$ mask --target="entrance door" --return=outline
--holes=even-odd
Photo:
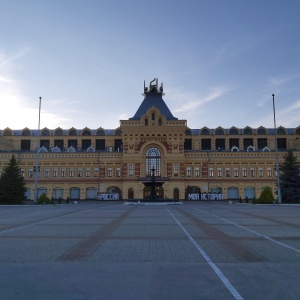
[[[158,200],[164,199],[164,190],[162,186],[158,186],[160,187],[156,187],[156,195]],[[145,186],[143,190],[143,198],[146,199],[150,199],[151,189],[151,187],[149,186]]]
[[[239,193],[238,188],[234,187],[230,187],[230,189],[229,187],[227,191],[228,193],[228,199],[238,199],[239,197]]]
[[[75,200],[79,200],[80,198],[80,189],[78,188],[71,188],[70,191],[70,199]]]
[[[57,200],[57,199],[61,198],[62,200],[63,196],[63,189],[59,188],[55,188],[57,189],[53,189],[53,198]]]

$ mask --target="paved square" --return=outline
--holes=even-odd
[[[121,202],[86,202],[77,204],[59,205],[46,205],[0,206],[0,291],[1,299],[249,299],[300,299],[300,206],[255,206],[251,204],[229,204],[225,202],[186,202],[181,205],[125,205]]]

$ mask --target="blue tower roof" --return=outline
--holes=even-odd
[[[138,120],[153,106],[154,106],[159,110],[161,114],[165,116],[167,120],[178,120],[178,118],[175,118],[164,101],[162,97],[164,95],[163,90],[163,85],[162,83],[160,88],[158,88],[158,79],[153,79],[155,80],[151,81],[149,89],[148,88],[144,86],[144,94],[143,94],[145,97],[143,101],[133,117],[129,119],[132,120]],[[151,83],[155,81],[156,83],[154,84]]]

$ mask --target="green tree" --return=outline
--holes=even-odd
[[[280,186],[282,198],[282,202],[295,202],[300,201],[300,166],[292,150],[288,150],[288,152],[284,157],[284,161],[281,165],[280,178]]]
[[[25,195],[26,191],[25,184],[25,178],[21,175],[19,166],[17,161],[14,155],[13,155],[8,164],[4,169],[2,174],[0,178],[0,202],[5,203],[20,203],[26,199]]]
[[[268,204],[272,204],[274,200],[274,195],[273,197],[272,189],[269,187],[265,187],[261,193],[260,197],[255,201],[252,202],[257,203],[261,203]]]

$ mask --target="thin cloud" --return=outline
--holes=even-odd
[[[198,97],[194,95],[182,94],[180,95],[181,99],[188,98],[192,100],[189,100],[179,107],[174,109],[172,113],[176,113],[191,112],[207,103],[217,99],[223,95],[229,90],[227,87],[219,86],[211,89],[211,92],[206,96],[202,98],[198,99]],[[178,98],[179,95],[171,95],[171,98]]]

